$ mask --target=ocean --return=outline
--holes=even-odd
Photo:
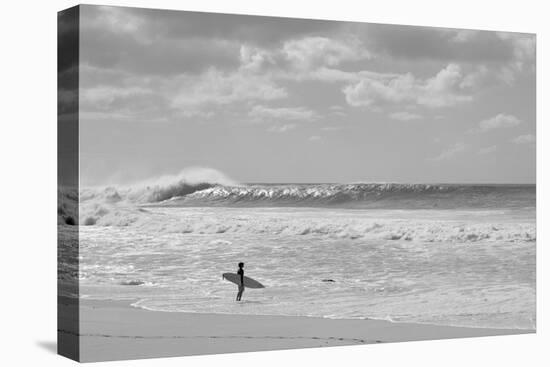
[[[475,327],[534,329],[536,325],[535,262],[536,254],[535,185],[479,185],[364,183],[340,184],[246,184],[177,181],[173,183],[81,189],[78,195],[62,192],[67,204],[58,209],[59,225],[65,225],[74,205],[70,202],[79,196],[80,238],[79,264],[80,298],[130,300],[134,306],[156,311],[270,315],[293,315],[331,318],[370,319]],[[266,289],[245,289],[242,302],[234,302],[238,287],[222,279],[222,273],[236,271],[239,261],[245,262],[245,274],[263,283]]]

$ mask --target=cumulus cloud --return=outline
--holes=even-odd
[[[366,77],[363,78],[353,85],[347,85],[343,90],[348,104],[352,106],[371,106],[377,104],[377,102],[384,102],[397,103],[407,100],[414,99],[413,95],[413,91],[415,83],[415,79],[412,74],[404,74],[394,77],[386,78],[382,77],[378,78]]]
[[[372,56],[363,46],[361,42],[356,38],[351,37],[339,40],[325,37],[306,37],[301,39],[286,41],[282,48],[282,52],[285,58],[296,67],[300,69],[310,69],[321,66],[327,66],[332,67],[337,66],[346,61],[356,61],[364,59],[368,59]]]
[[[503,128],[508,128],[516,126],[522,123],[520,119],[513,115],[501,113],[490,118],[482,120],[479,124],[479,128],[474,131],[485,132],[491,130]]]
[[[472,95],[463,95],[461,91],[463,84],[464,76],[459,65],[455,64],[449,64],[447,67],[438,72],[436,76],[430,78],[426,81],[425,85],[421,86],[421,92],[418,97],[417,102],[418,104],[430,107],[438,107],[451,106],[460,103],[472,101]]]
[[[478,65],[472,69],[470,72],[466,74],[460,83],[460,87],[464,89],[471,88],[481,87],[485,84],[489,84],[489,80],[493,78],[492,74],[487,66],[483,65]]]
[[[276,120],[296,120],[311,121],[319,118],[319,115],[315,111],[308,109],[304,107],[278,107],[276,108],[263,106],[261,105],[256,105],[249,111],[248,115],[257,121]]]
[[[239,65],[237,69],[227,70],[211,67],[199,73],[184,73],[168,78],[158,75],[151,75],[135,77],[129,82],[119,80],[120,76],[112,75],[116,79],[100,76],[96,67],[92,76],[88,81],[101,81],[98,85],[83,87],[83,93],[90,103],[111,102],[115,99],[129,98],[153,89],[156,97],[165,99],[164,104],[170,108],[179,111],[179,116],[210,117],[214,114],[212,106],[222,106],[241,102],[270,101],[288,97],[287,89],[281,85],[280,80],[296,80],[313,79],[326,81],[349,80],[350,76],[347,72],[329,68],[348,61],[356,61],[370,57],[369,53],[364,49],[356,38],[349,37],[340,39],[324,37],[304,37],[287,40],[278,48],[266,49],[243,43],[239,50]],[[280,108],[276,109],[259,106],[254,108],[248,116],[258,119],[263,118],[297,120],[313,120],[319,117],[317,113],[303,108]],[[107,74],[110,69],[103,69]],[[112,16],[118,16],[116,12]]]
[[[463,142],[457,142],[443,151],[438,155],[436,157],[430,158],[429,159],[429,160],[434,161],[441,161],[449,159],[465,151],[467,147]]]
[[[348,106],[365,107],[388,114],[393,120],[408,121],[421,119],[426,109],[441,109],[471,102],[477,92],[496,80],[512,83],[522,72],[534,70],[535,35],[414,27],[336,23],[191,13],[161,16],[157,11],[111,7],[84,7],[82,22],[85,36],[82,40],[84,46],[81,91],[83,113],[92,116],[107,115],[141,118],[145,116],[152,121],[162,118],[183,117],[211,118],[230,107],[243,113],[244,119],[262,119],[291,121],[319,119],[319,114],[302,108],[260,106],[304,92],[294,86],[303,82],[300,87],[310,91],[315,82],[324,83],[320,88],[342,94]],[[346,110],[330,109],[326,114],[335,117],[347,116]],[[88,63],[98,70],[93,72],[84,70]],[[389,112],[406,111],[411,107],[418,107],[414,112]],[[444,65],[435,71],[433,65]]]
[[[277,56],[269,50],[251,46],[252,45],[243,44],[240,48],[240,56],[241,68],[255,72],[261,72],[266,71],[277,66]]]
[[[356,79],[356,73],[338,69],[343,63],[370,59],[371,55],[357,38],[349,36],[340,38],[318,37],[306,37],[291,39],[283,43],[281,47],[268,49],[246,44],[241,45],[240,53],[241,68],[256,73],[270,73],[273,78],[296,80],[318,80],[328,82],[351,81]]]
[[[527,134],[523,135],[520,135],[511,140],[515,144],[530,144],[535,142],[536,140],[535,136],[532,134]]]
[[[112,70],[94,67],[82,67],[80,96],[82,113],[89,113],[110,111],[114,117],[121,114],[134,114],[136,118],[143,117],[143,111],[147,110],[152,113],[156,112],[158,116],[211,117],[218,111],[218,107],[245,102],[264,101],[271,101],[285,98],[288,94],[285,88],[280,86],[268,76],[252,74],[240,69],[234,71],[226,72],[213,68],[198,74],[190,74],[186,73],[169,78],[148,75],[140,76],[134,74],[121,72],[117,73]]]
[[[330,38],[326,37],[305,37],[287,41],[279,48],[267,49],[247,44],[240,45],[240,67],[233,73],[212,69],[200,75],[181,79],[186,88],[174,98],[173,106],[181,106],[188,111],[193,106],[210,103],[219,104],[227,104],[240,101],[270,100],[288,97],[287,89],[281,86],[281,82],[288,81],[316,80],[326,82],[344,82],[357,81],[359,76],[378,75],[367,71],[351,72],[335,68],[343,63],[351,61],[367,60],[372,56],[355,37]],[[281,108],[276,110],[257,107],[250,116],[256,118],[268,116],[274,118],[311,120],[319,116],[311,111]],[[447,96],[430,97],[426,95],[421,103],[430,104],[442,104],[436,100]],[[440,76],[427,82],[435,84],[426,87],[436,92],[439,86],[438,81],[444,78]],[[344,115],[342,111],[332,111],[336,114]]]
[[[412,73],[400,74],[362,74],[361,78],[357,83],[348,85],[343,89],[348,104],[355,106],[377,106],[381,104],[394,104],[401,103],[435,108],[449,106],[471,101],[473,96],[465,93],[461,85],[464,79],[460,66],[456,64],[450,64],[434,76],[424,80],[416,78]]]
[[[172,106],[183,109],[209,103],[222,105],[242,101],[264,100],[265,101],[278,99],[286,97],[287,93],[285,89],[275,84],[273,81],[266,77],[239,72],[226,73],[212,69],[207,72],[198,76],[183,76],[175,82],[181,85],[176,95],[173,99]]]

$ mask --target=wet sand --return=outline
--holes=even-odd
[[[474,337],[533,333],[533,330],[515,330],[455,327],[405,323],[395,323],[377,320],[341,320],[307,317],[205,314],[195,313],[157,312],[131,307],[131,302],[80,300],[80,360],[84,362],[210,354],[352,345],[453,338]],[[62,314],[76,305],[60,304]],[[60,329],[59,334],[66,335],[72,332]]]

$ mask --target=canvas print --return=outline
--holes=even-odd
[[[58,115],[58,233],[59,290],[58,345],[60,354],[81,361],[94,361],[382,343],[435,339],[532,333],[536,331],[535,35],[519,33],[100,6],[82,5],[59,12]]]

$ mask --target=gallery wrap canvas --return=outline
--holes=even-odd
[[[535,34],[102,6],[80,5],[58,13],[58,353],[81,362],[350,345],[531,333],[536,331]]]

